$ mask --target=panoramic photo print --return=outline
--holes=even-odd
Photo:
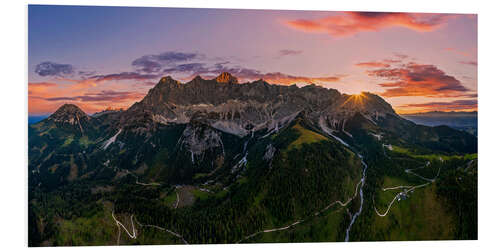
[[[49,246],[212,244],[374,241],[477,240],[478,226],[477,191],[478,151],[477,102],[477,14],[275,10],[268,10],[28,5],[28,246]]]

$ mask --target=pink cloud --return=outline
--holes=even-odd
[[[310,20],[306,19],[301,19],[286,21],[285,24],[289,27],[302,31],[307,32],[326,33],[334,37],[343,37],[350,36],[362,32],[372,32],[395,27],[404,28],[419,32],[428,32],[433,31],[445,24],[451,18],[455,17],[455,15],[443,14],[388,13],[384,12],[343,12],[345,14]]]
[[[385,68],[390,67],[390,64],[382,62],[372,61],[368,61],[370,62],[362,62],[355,64],[356,66],[363,67],[372,67]]]
[[[412,63],[408,63],[400,67],[371,70],[367,71],[368,75],[386,80],[388,81],[381,83],[378,85],[387,89],[380,95],[387,97],[410,96],[443,97],[457,97],[470,96],[469,91],[459,80],[454,77],[449,75],[434,65]]]

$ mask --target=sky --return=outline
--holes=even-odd
[[[61,104],[74,103],[90,114],[107,109],[127,108],[142,98],[164,76],[169,75],[184,83],[198,75],[208,80],[223,72],[229,72],[243,82],[261,79],[274,84],[303,86],[309,83],[336,89],[342,93],[357,94],[365,91],[380,95],[400,114],[431,111],[477,111],[477,15],[467,14],[299,11],[163,8],[66,6],[29,5],[28,10],[28,111],[30,116],[52,114]]]

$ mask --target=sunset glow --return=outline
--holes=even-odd
[[[410,113],[426,111],[477,111],[477,16],[457,14],[345,12],[206,9],[50,6],[30,5],[29,10],[29,24],[28,107],[30,115],[48,115],[65,103],[76,104],[89,114],[109,108],[127,108],[139,100],[164,76],[170,75],[175,79],[186,82],[198,75],[204,78],[213,78],[225,70],[237,77],[240,83],[261,79],[273,84],[300,85],[314,84],[352,94],[351,101],[363,104],[363,91],[378,94],[393,106],[398,113]]]

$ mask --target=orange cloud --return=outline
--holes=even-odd
[[[343,76],[316,77],[294,76],[285,74],[278,72],[274,72],[276,73],[267,73],[262,75],[261,78],[266,81],[273,84],[292,85],[298,83],[326,83],[337,82],[342,79]]]
[[[385,68],[390,67],[390,64],[384,63],[382,62],[372,61],[370,62],[362,62],[355,64],[356,66],[363,67],[372,67]]]
[[[57,85],[56,83],[44,82],[39,82],[35,83],[28,83],[28,93],[34,92],[38,92],[43,91],[48,88],[52,87],[56,87]]]
[[[459,63],[468,65],[475,66],[477,67],[478,65],[477,61],[459,61]]]
[[[109,81],[132,80],[137,80],[141,81],[142,80],[147,80],[156,79],[160,76],[159,75],[153,74],[143,74],[135,72],[120,72],[122,73],[118,73],[103,75],[95,75],[89,78],[89,80],[95,80],[96,82]]]
[[[466,51],[462,51],[454,48],[445,48],[444,50],[452,53],[466,57],[467,57],[471,55],[470,53]]]
[[[302,19],[287,21],[284,23],[290,27],[305,32],[326,33],[334,37],[344,37],[353,35],[362,32],[372,32],[384,29],[398,27],[404,28],[419,32],[428,32],[433,31],[445,24],[448,19],[454,17],[454,15],[444,14],[425,14],[403,13],[371,12],[344,12],[344,14],[312,20]]]
[[[82,95],[74,96],[65,96],[45,98],[45,100],[50,101],[70,101],[91,102],[118,102],[132,100],[136,100],[141,98],[145,95],[140,93],[135,92],[123,91],[104,90],[99,92],[93,93],[86,93]]]
[[[98,90],[93,87],[88,85],[88,82],[82,82],[76,81],[72,84],[60,84],[47,82],[33,83],[28,83],[28,112],[31,114],[49,114],[53,112],[60,106],[66,103],[72,103],[77,105],[88,113],[93,113],[104,110],[109,107],[120,108],[127,108],[135,102],[143,98],[144,93],[132,91],[114,90],[120,88],[116,86],[107,86],[108,90]]]
[[[469,90],[456,78],[447,74],[433,65],[429,65],[412,63],[408,63],[399,68],[392,68],[372,70],[367,71],[368,75],[388,80],[388,82],[381,83],[378,85],[387,89],[380,95],[387,97],[410,96],[443,97],[449,97],[470,96]]]
[[[433,102],[413,104],[409,104],[401,105],[396,108],[397,112],[402,114],[405,113],[419,112],[440,111],[447,111],[445,112],[454,111],[477,111],[478,106],[477,104],[477,100],[456,100],[448,102]]]
[[[398,59],[384,59],[383,61],[386,63],[401,63],[402,61]]]

